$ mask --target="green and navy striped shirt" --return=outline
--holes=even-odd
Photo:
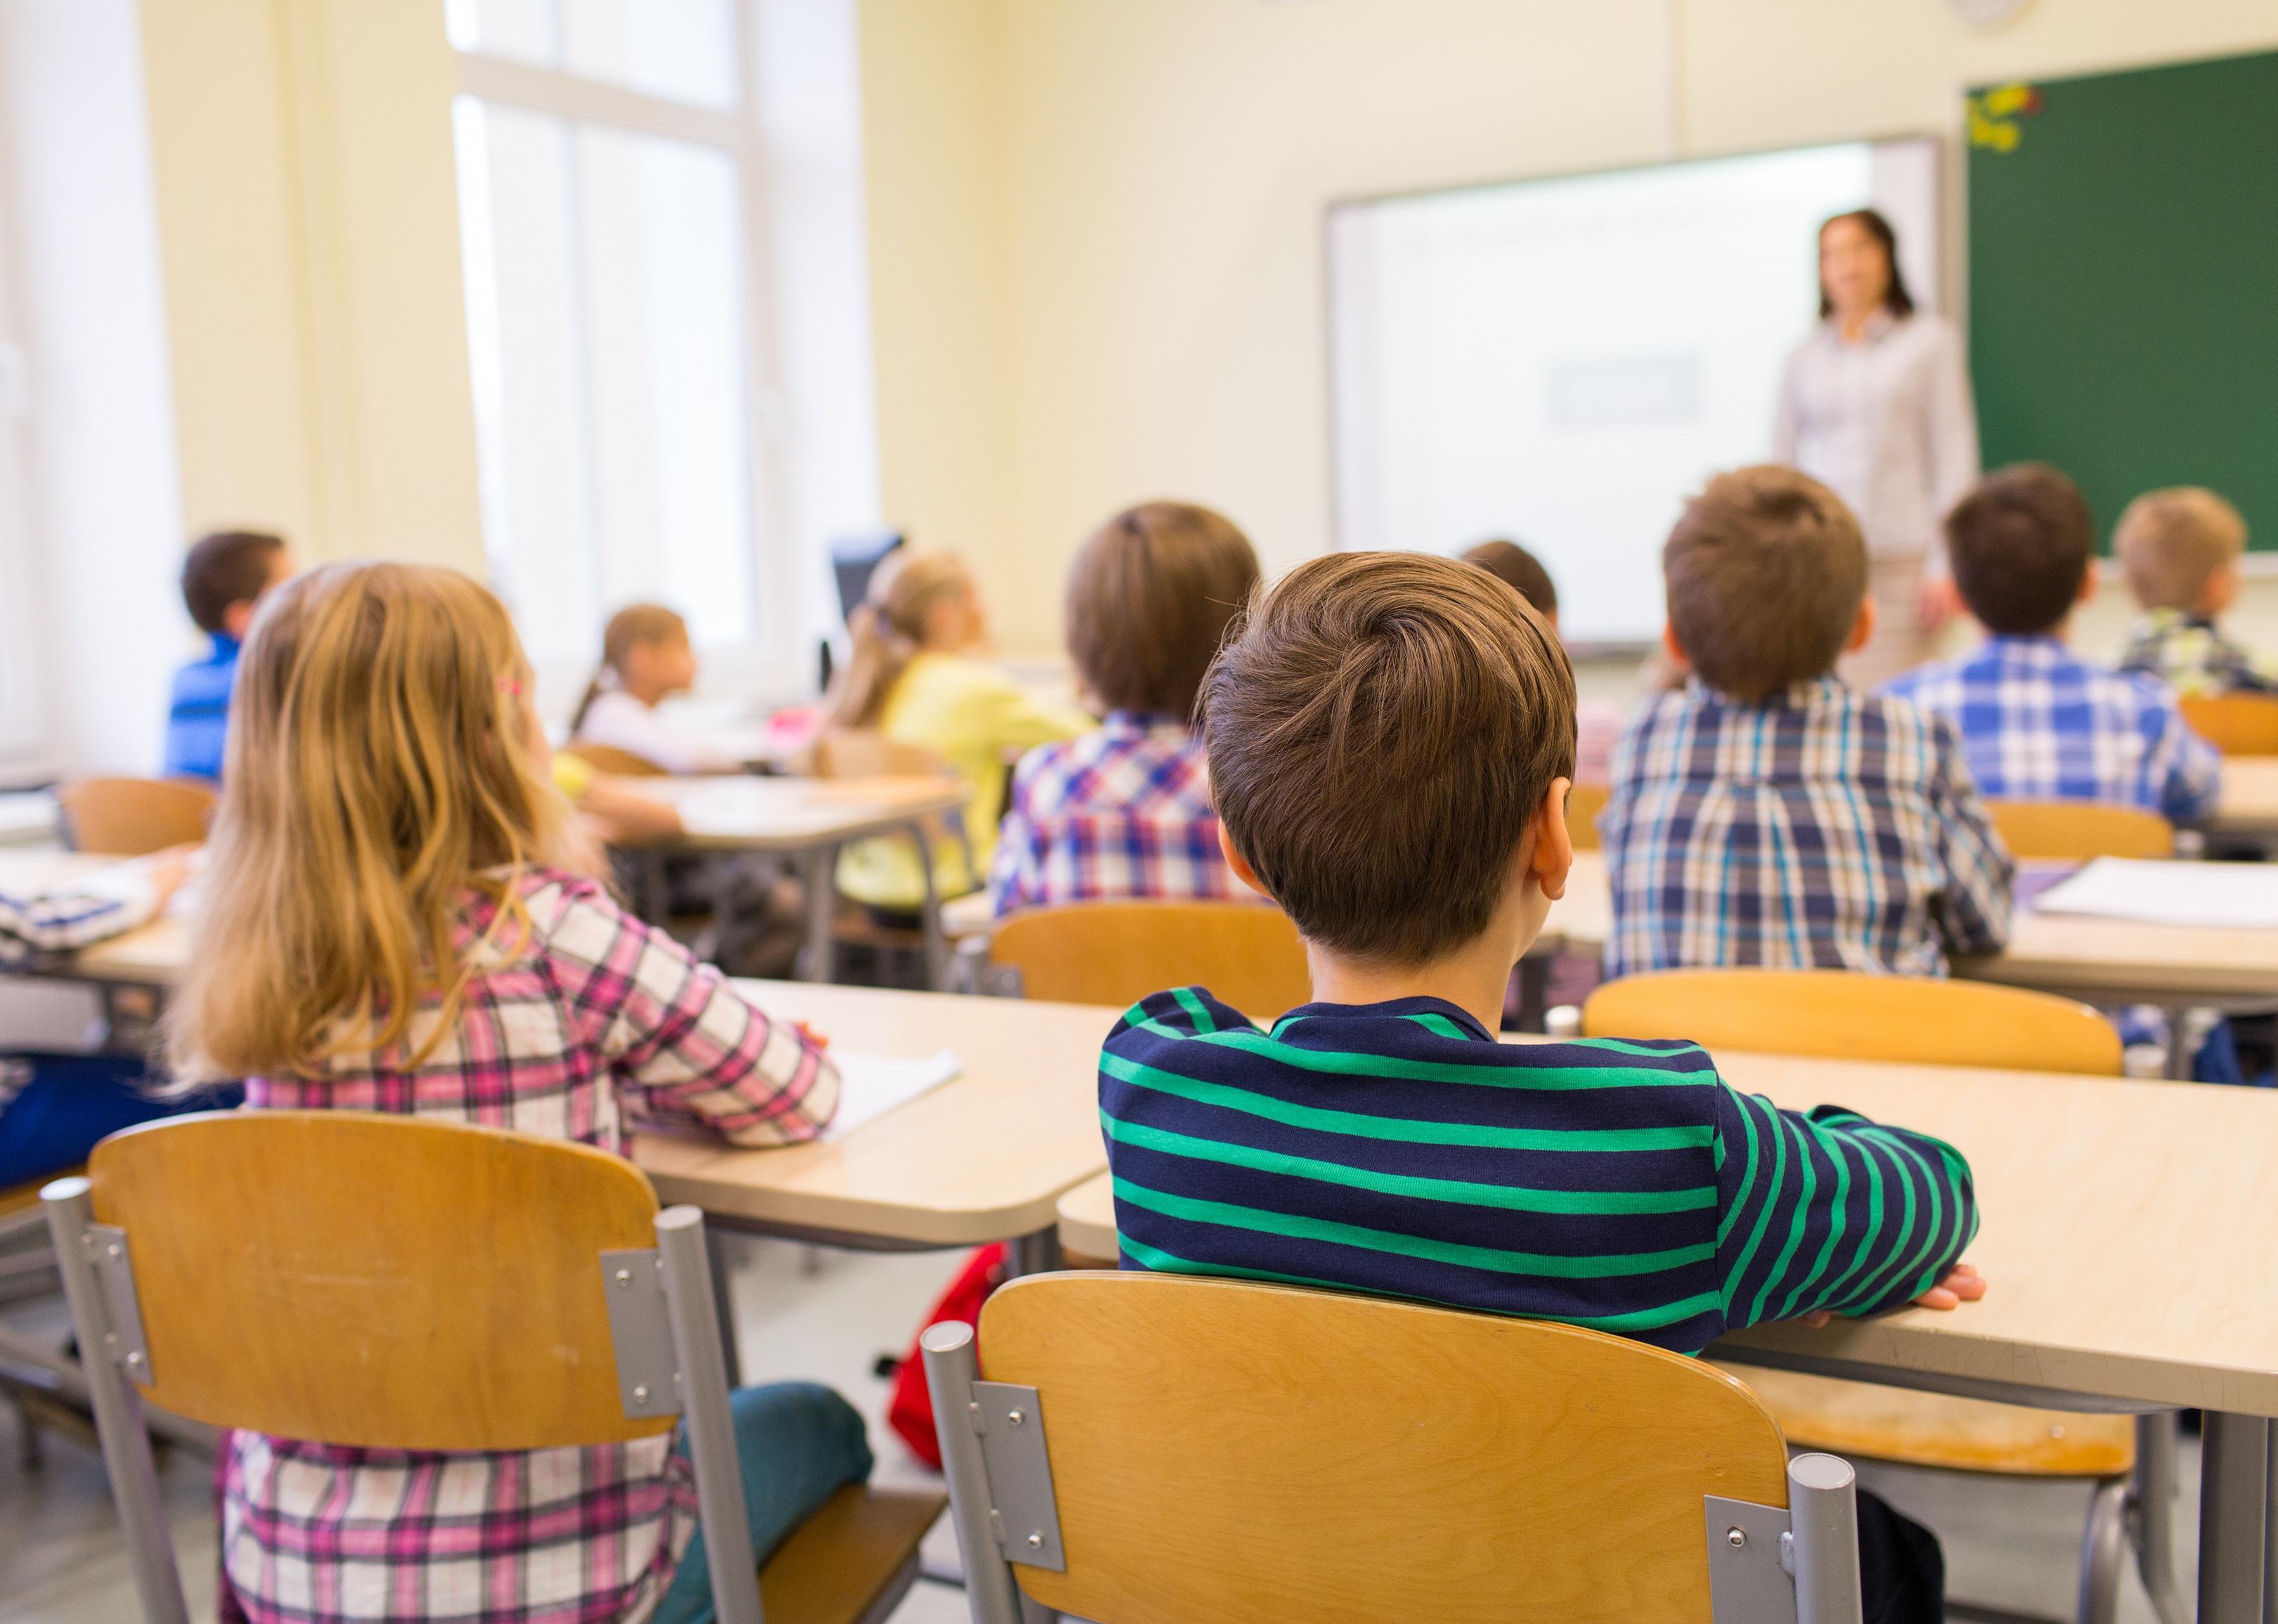
[[[1967,1162],[1949,1145],[1828,1105],[1800,1115],[1728,1086],[1701,1048],[1682,1041],[1501,1044],[1455,1004],[1423,996],[1365,1006],[1309,1003],[1265,1032],[1199,987],[1157,994],[1126,1013],[1106,1041],[1100,1061],[1101,1100],[1124,1266],[1352,1289],[1584,1325],[1690,1353],[1731,1330],[1824,1308],[1855,1315],[1903,1303],[1932,1285],[1976,1232],[1976,1216]]]

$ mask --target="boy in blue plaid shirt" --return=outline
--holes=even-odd
[[[2114,530],[2114,550],[2130,592],[2144,611],[2121,661],[2121,669],[2157,676],[2182,696],[2213,696],[2233,692],[2278,694],[2278,660],[2258,654],[2221,633],[2215,620],[2236,601],[2248,528],[2236,506],[2203,487],[2178,487],[2149,492],[2129,504]]]
[[[1991,636],[1983,649],[1962,659],[1929,665],[1891,682],[1883,690],[1950,721],[1959,729],[1977,789],[1995,799],[2091,801],[2144,807],[2180,824],[2197,820],[2213,809],[2220,789],[2220,755],[2185,724],[2173,693],[2158,676],[2091,665],[2067,648],[2065,635],[2073,610],[2095,591],[2094,524],[2089,506],[2074,481],[2046,465],[2026,464],[1999,470],[1956,505],[1945,523],[1953,578],[1964,602]]]
[[[1607,976],[1687,966],[1759,965],[1942,975],[1949,956],[1993,952],[2006,942],[2015,869],[1974,788],[1953,727],[1909,705],[1851,690],[1832,673],[1839,656],[1863,646],[1874,632],[1865,548],[1857,520],[1830,490],[1793,469],[1758,466],[1718,477],[1686,508],[1664,546],[1668,653],[1691,674],[1686,685],[1647,702],[1617,746],[1601,835],[1614,906]]]

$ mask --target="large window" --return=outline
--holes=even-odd
[[[658,599],[686,614],[698,644],[716,651],[750,647],[771,629],[761,605],[784,576],[761,568],[773,470],[755,424],[761,373],[753,268],[761,263],[755,120],[749,103],[750,20],[743,0],[447,0],[447,26],[462,66],[455,118],[470,342],[486,542],[496,579],[540,666],[567,667],[592,659],[605,616],[629,600]]]
[[[9,247],[4,217],[0,217],[0,789],[12,780],[37,774],[45,762],[47,709],[39,684],[42,661],[34,606],[39,579],[30,545],[26,435],[30,403],[29,370],[11,286]]]

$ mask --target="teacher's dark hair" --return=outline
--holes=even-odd
[[[1895,230],[1880,210],[1869,207],[1834,215],[1821,224],[1820,237],[1831,226],[1846,220],[1858,223],[1884,251],[1889,275],[1884,307],[1893,316],[1902,317],[1914,314],[1916,305],[1906,286],[1897,251]],[[1823,320],[1833,314],[1833,306],[1822,282],[1819,316]]]

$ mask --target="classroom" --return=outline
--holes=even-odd
[[[0,1624],[1321,1624],[2278,1621],[2278,7],[2237,0],[0,0]]]

